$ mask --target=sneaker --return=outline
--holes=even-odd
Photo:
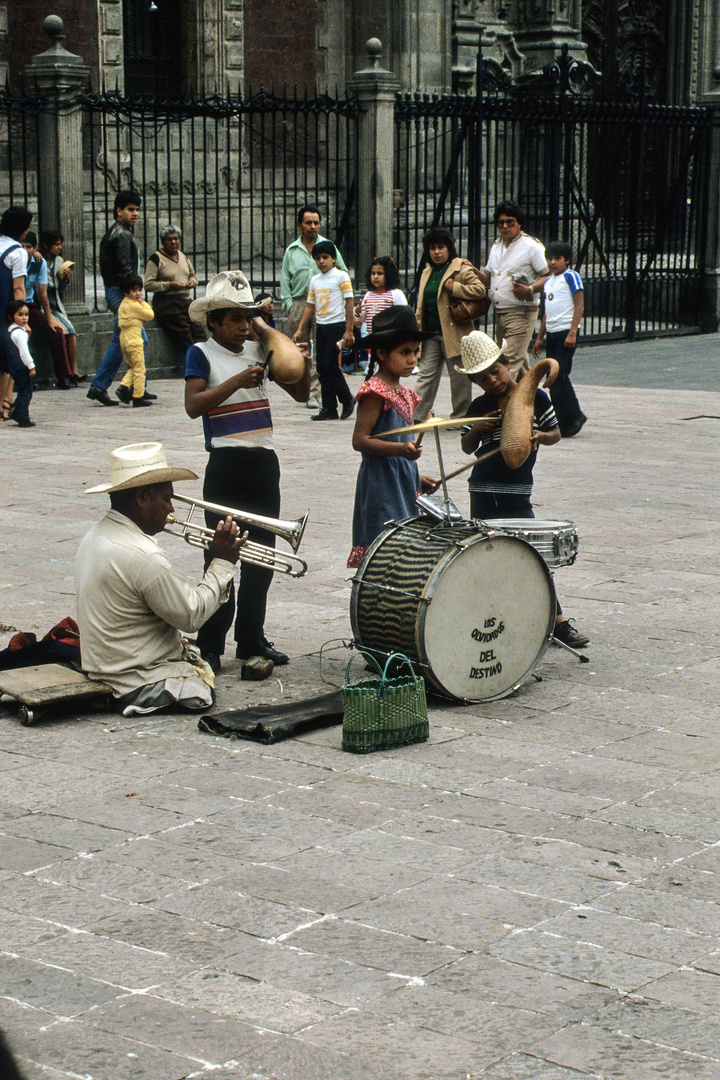
[[[345,420],[352,416],[355,408],[355,400],[344,406],[340,418],[341,420]]]
[[[338,412],[332,413],[325,409],[321,409],[317,414],[310,418],[312,422],[313,421],[335,420],[339,420]]]
[[[115,394],[122,403],[126,404],[130,404],[133,396],[130,387],[121,384],[115,389]]]
[[[309,409],[314,410],[320,409],[320,404],[315,396],[311,395],[307,401],[305,406]]]
[[[132,403],[133,407],[152,407],[152,401],[148,400],[144,397],[136,398],[132,396]]]
[[[98,402],[105,406],[115,406],[119,403],[111,399],[106,390],[95,386],[91,385],[87,393],[87,398]]]
[[[236,659],[246,660],[251,657],[262,657],[272,661],[275,666],[281,666],[289,663],[289,657],[281,651],[277,650],[273,647],[274,643],[268,641],[264,638],[246,647],[238,645],[236,649]]]
[[[585,647],[590,641],[589,637],[576,629],[570,620],[565,620],[559,623],[556,623],[553,635],[555,639],[573,648]]]

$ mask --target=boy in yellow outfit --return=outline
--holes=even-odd
[[[118,310],[119,339],[123,356],[129,368],[116,391],[116,395],[126,404],[132,403],[133,407],[144,407],[153,404],[145,395],[146,374],[142,323],[151,321],[154,317],[153,308],[142,300],[143,282],[139,276],[131,276],[124,281],[121,287],[124,297]]]

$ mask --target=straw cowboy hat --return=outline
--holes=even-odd
[[[362,346],[378,347],[386,349],[408,340],[421,341],[434,337],[433,332],[420,331],[414,311],[408,305],[395,305],[378,312],[374,317],[372,323],[372,333],[362,339]]]
[[[505,339],[499,347],[495,341],[482,331],[472,331],[461,339],[461,354],[462,366],[454,365],[457,371],[469,376],[479,373],[491,367],[502,354],[506,345]]]
[[[123,446],[109,452],[110,482],[86,489],[86,493],[103,493],[167,482],[196,479],[198,475],[188,469],[169,467],[163,446],[158,442],[150,442]]]
[[[232,307],[256,310],[260,306],[254,299],[251,287],[245,275],[239,270],[221,272],[207,283],[205,297],[196,300],[191,303],[189,309],[189,316],[195,322],[205,326],[207,313],[213,310],[232,308]]]

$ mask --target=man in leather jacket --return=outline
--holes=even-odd
[[[123,360],[119,339],[117,312],[123,297],[120,285],[121,281],[138,274],[139,264],[139,254],[132,230],[139,217],[141,197],[137,191],[127,190],[117,193],[114,206],[115,222],[103,237],[100,244],[99,259],[108,308],[115,314],[113,334],[110,344],[87,393],[87,397],[106,406],[113,406],[119,403],[108,395],[108,389]],[[146,343],[147,339],[143,328],[143,336]]]

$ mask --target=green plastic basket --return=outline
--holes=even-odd
[[[360,652],[351,657],[346,670],[346,682],[342,689],[344,712],[342,728],[342,749],[358,753],[366,753],[393,748],[428,740],[429,730],[424,680],[416,674],[409,659],[402,652],[389,655],[383,671],[372,655]],[[351,663],[359,655],[370,661],[377,670],[379,677],[366,678],[349,684]],[[405,661],[410,673],[388,678],[388,670],[396,660]]]

